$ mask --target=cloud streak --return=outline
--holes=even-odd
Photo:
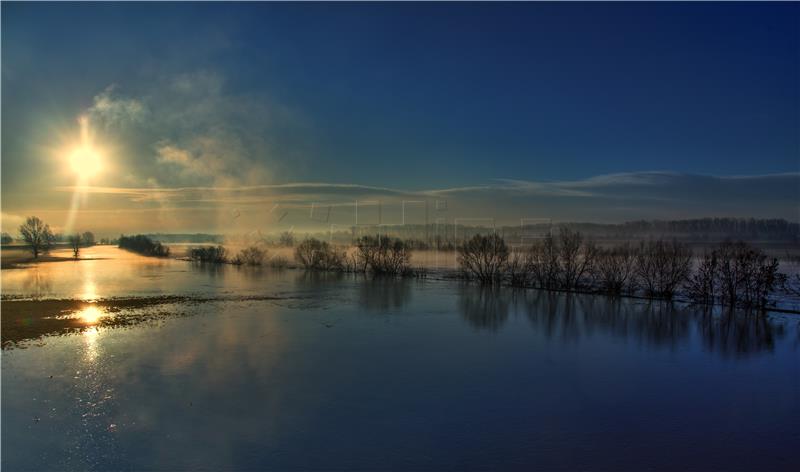
[[[435,215],[441,218],[474,217],[493,218],[500,222],[512,222],[520,218],[542,217],[563,221],[623,221],[632,219],[683,218],[710,216],[736,216],[781,217],[796,221],[798,216],[800,173],[742,176],[716,176],[659,172],[645,172],[595,176],[582,180],[551,182],[499,180],[491,184],[465,187],[420,190],[400,189],[354,184],[307,182],[229,187],[225,186],[194,186],[166,188],[83,187],[59,187],[60,191],[75,191],[122,198],[132,204],[156,201],[173,205],[199,205],[210,209],[222,207],[261,207],[278,203],[287,208],[354,205],[358,201],[380,202],[387,207],[425,201],[432,207],[439,201],[447,201],[448,214]]]

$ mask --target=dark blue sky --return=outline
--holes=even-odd
[[[119,4],[3,4],[3,183],[22,170],[31,130],[44,114],[67,121],[91,105],[93,97],[113,83],[121,96],[146,97],[162,77],[207,70],[223,78],[221,95],[268,101],[292,119],[276,119],[268,137],[277,180],[344,182],[416,188],[465,185],[497,178],[537,180],[580,179],[600,174],[653,170],[722,175],[798,172],[800,157],[800,4],[626,4],[309,4]]]

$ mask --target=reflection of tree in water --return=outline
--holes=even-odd
[[[358,285],[359,297],[359,305],[366,310],[371,311],[380,311],[400,308],[407,303],[411,298],[411,285],[414,281],[407,279],[388,276],[384,277],[378,276],[373,277],[365,277]]]
[[[784,326],[767,314],[735,312],[710,312],[667,302],[609,298],[598,296],[535,290],[514,291],[494,289],[490,287],[464,286],[459,301],[462,316],[474,327],[496,330],[506,321],[510,307],[525,314],[535,329],[549,338],[578,343],[583,337],[598,333],[631,340],[646,346],[674,348],[683,343],[688,343],[693,329],[701,336],[703,345],[711,351],[724,355],[748,356],[760,352],[772,352],[776,338],[784,335]]]
[[[39,298],[52,292],[52,280],[50,272],[44,271],[40,271],[39,268],[33,268],[27,269],[28,273],[22,283],[24,294],[32,297],[33,298]]]
[[[360,306],[367,310],[382,311],[400,308],[410,300],[412,289],[411,284],[415,282],[406,278],[400,278],[388,276],[375,276],[373,277],[365,277],[362,283],[358,284]]]
[[[718,314],[707,312],[699,316],[702,320],[700,332],[706,348],[726,356],[744,357],[759,352],[770,352],[774,349],[775,339],[784,336],[784,325],[771,322],[769,317],[761,313],[755,312],[725,310]]]
[[[225,271],[229,268],[226,264],[209,263],[196,262],[194,261],[190,263],[193,270],[207,274],[212,277],[221,277],[225,275]]]
[[[501,327],[508,318],[509,308],[509,299],[507,291],[497,287],[464,285],[461,289],[459,295],[459,306],[463,318],[474,327],[480,329],[489,329],[495,331]]]

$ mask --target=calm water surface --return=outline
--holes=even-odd
[[[40,298],[142,296],[163,294],[276,295],[284,299],[265,301],[225,301],[174,307],[192,316],[124,329],[91,329],[79,335],[44,338],[44,344],[2,352],[2,465],[5,470],[87,469],[95,470],[348,469],[677,469],[794,469],[800,462],[800,325],[797,315],[752,316],[712,314],[644,302],[532,291],[493,290],[446,281],[373,280],[292,270],[277,272],[230,267],[202,268],[183,262],[141,258],[110,248],[97,248],[93,254],[113,259],[42,264],[37,267],[2,271],[3,294]]]

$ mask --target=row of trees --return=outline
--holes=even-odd
[[[118,244],[119,248],[124,249],[147,256],[156,257],[169,257],[170,251],[168,247],[161,244],[160,242],[151,240],[149,237],[142,235],[129,236],[121,235],[118,240]]]
[[[465,277],[487,284],[507,283],[514,286],[573,291],[578,290],[597,290],[614,295],[644,293],[647,297],[670,299],[682,291],[693,301],[699,303],[719,303],[731,306],[763,308],[770,303],[770,296],[781,284],[783,277],[778,271],[778,259],[767,257],[763,252],[744,243],[726,242],[703,257],[695,271],[692,252],[687,245],[674,240],[653,240],[642,242],[636,247],[627,243],[609,248],[601,248],[569,228],[562,228],[557,236],[550,235],[522,250],[512,252],[502,238],[496,234],[475,236],[458,248],[459,267]]]
[[[54,234],[49,225],[36,216],[30,216],[19,228],[19,232],[23,241],[24,241],[34,258],[38,258],[40,254],[45,254],[49,252],[55,242],[62,239],[59,235]],[[83,233],[78,233],[68,236],[67,240],[73,250],[73,255],[77,258],[81,247],[91,246],[95,244],[95,238],[92,232],[87,231]],[[5,232],[2,236],[2,244],[8,244],[13,243],[13,238]]]
[[[295,248],[295,259],[300,266],[309,270],[316,270],[367,273],[378,275],[387,275],[418,276],[422,274],[422,269],[411,269],[411,255],[412,247],[404,241],[398,238],[377,235],[375,236],[363,236],[357,240],[354,251],[348,255],[346,251],[324,241],[312,238],[305,239]]]
[[[244,248],[232,256],[224,245],[215,246],[197,247],[189,249],[188,254],[189,258],[194,262],[203,263],[222,264],[227,263],[237,265],[257,266],[268,265],[274,268],[284,268],[288,265],[288,261],[284,257],[280,256],[268,257],[269,251],[265,248],[260,246],[254,245]]]

